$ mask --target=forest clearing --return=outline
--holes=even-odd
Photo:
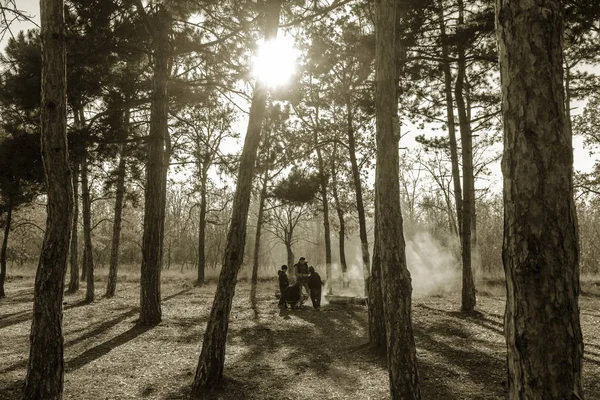
[[[306,304],[303,309],[280,313],[276,306],[275,280],[259,282],[255,314],[249,299],[249,283],[240,281],[235,295],[228,336],[224,386],[206,395],[205,399],[389,399],[388,380],[384,357],[373,355],[365,346],[368,340],[367,312],[364,306],[325,305],[321,312],[315,312]],[[89,305],[84,305],[80,295],[66,295],[64,300],[65,372],[64,399],[187,399],[195,371],[203,330],[207,320],[215,288],[214,281],[203,287],[196,287],[181,277],[167,277],[163,283],[163,322],[154,328],[137,327],[139,282],[124,275],[124,281],[112,299],[101,298]],[[469,316],[460,313],[460,294],[415,297],[413,304],[413,320],[423,399],[506,399],[506,348],[503,333],[504,287],[498,283],[478,294],[478,312]],[[16,277],[7,281],[7,288],[13,295],[2,300],[0,319],[0,400],[18,398],[24,379],[28,353],[33,277]],[[600,399],[600,286],[592,280],[582,283],[584,293],[580,299],[582,327],[585,345],[583,383],[587,399]],[[106,275],[98,277],[105,282]]]

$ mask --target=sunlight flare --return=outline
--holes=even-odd
[[[260,81],[272,87],[285,85],[296,72],[296,68],[298,56],[298,51],[294,46],[293,38],[286,36],[278,36],[275,40],[259,43],[257,52],[254,58],[252,72],[253,76]]]

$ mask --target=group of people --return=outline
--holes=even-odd
[[[285,309],[289,306],[293,309],[300,306],[303,302],[305,298],[302,292],[304,290],[311,299],[314,310],[320,310],[321,295],[323,283],[319,275],[312,266],[309,267],[305,257],[300,257],[298,263],[293,266],[294,274],[296,280],[293,285],[289,285],[289,280],[287,274],[288,266],[283,264],[278,272],[280,294],[279,307]]]

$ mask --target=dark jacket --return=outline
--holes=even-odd
[[[298,263],[294,265],[295,275],[297,279],[304,280],[307,278],[306,277],[302,275],[308,275],[309,271],[308,270],[308,264],[306,263]]]
[[[279,270],[278,272],[279,284],[280,293],[282,294],[289,285],[289,281],[286,272],[282,270]]]
[[[315,272],[311,273],[308,279],[308,284],[309,288],[311,291],[320,292],[323,284],[319,274]]]

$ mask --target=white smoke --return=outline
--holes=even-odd
[[[411,274],[413,291],[413,296],[426,296],[454,292],[460,288],[460,280],[459,259],[456,257],[457,251],[444,246],[427,232],[418,232],[413,237],[406,241],[406,258],[408,268]]]
[[[405,251],[408,268],[411,274],[413,291],[413,296],[427,296],[455,292],[460,289],[460,267],[458,255],[458,247],[454,248],[446,246],[426,232],[415,232],[411,238],[407,239]],[[339,296],[365,297],[362,259],[359,254],[348,264],[346,274],[342,273],[341,265],[337,263],[332,264],[331,278],[325,282],[323,294],[331,294]],[[323,278],[326,271],[319,271]],[[450,246],[459,245],[451,242]]]

